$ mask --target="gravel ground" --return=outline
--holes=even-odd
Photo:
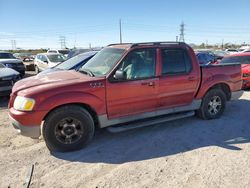
[[[24,183],[31,165],[34,165],[34,172],[32,178],[30,187],[85,187],[89,188],[112,187],[146,187],[214,187],[224,187],[228,188],[243,187],[250,187],[250,91],[245,91],[240,100],[227,103],[227,107],[224,114],[220,119],[214,120],[206,121],[193,117],[148,127],[121,133],[113,134],[103,130],[99,131],[90,145],[80,151],[68,153],[50,153],[47,149],[43,140],[34,140],[20,135],[11,127],[8,117],[7,102],[7,98],[0,98],[0,131],[1,135],[0,140],[0,187],[22,187]]]

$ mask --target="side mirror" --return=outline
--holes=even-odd
[[[127,76],[126,72],[125,72],[121,70],[117,70],[115,73],[114,78],[117,80],[126,80]]]
[[[48,64],[48,61],[46,60],[43,62]]]

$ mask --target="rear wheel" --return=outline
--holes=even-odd
[[[94,134],[94,123],[92,118],[90,114],[84,108],[74,105],[66,106],[57,109],[50,114],[45,120],[43,128],[43,136],[45,140],[46,144],[50,151],[57,151],[64,152],[77,150],[83,148],[92,138]]]
[[[200,118],[205,119],[215,119],[220,117],[223,113],[225,109],[226,105],[226,96],[224,92],[220,89],[211,89],[211,90],[207,92],[207,93],[203,99],[200,109],[197,112],[197,114]]]

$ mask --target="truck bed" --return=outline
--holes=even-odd
[[[201,99],[206,92],[206,91],[216,83],[217,84],[224,84],[228,85],[231,92],[233,92],[241,90],[242,86],[242,80],[241,65],[239,64],[219,64],[217,65],[204,65],[200,66],[201,72],[201,81],[197,96],[197,98]]]

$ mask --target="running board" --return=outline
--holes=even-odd
[[[120,125],[107,127],[107,129],[109,132],[116,133],[125,131],[138,128],[149,126],[156,124],[158,124],[170,121],[184,118],[196,115],[194,111],[190,111],[188,112],[181,113],[169,115],[161,117],[157,117],[153,119],[148,120],[139,122],[133,122],[129,124],[124,125]]]

